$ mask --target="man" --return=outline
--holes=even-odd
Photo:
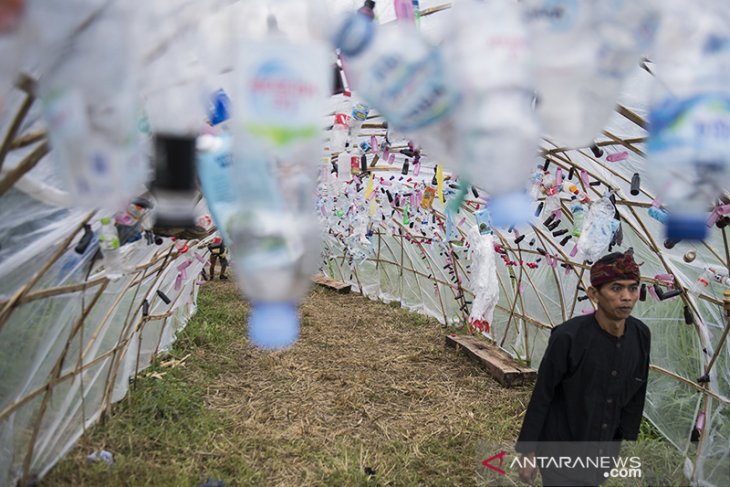
[[[217,261],[220,260],[221,271],[220,272],[220,280],[228,280],[226,273],[228,265],[228,254],[227,249],[221,237],[214,237],[212,244],[208,244],[208,249],[211,253],[210,258],[210,279],[213,280],[215,276],[215,269]]]
[[[539,369],[536,383],[515,449],[523,454],[523,466],[520,471],[520,479],[529,484],[535,483],[536,468],[524,461],[540,457],[557,457],[571,450],[582,456],[591,454],[598,456],[617,454],[621,440],[636,440],[644,406],[649,366],[650,332],[645,324],[630,315],[639,295],[640,272],[630,249],[625,253],[612,253],[598,260],[591,268],[588,295],[597,307],[595,313],[573,318],[553,329]],[[544,485],[596,485],[603,481],[603,470],[583,471],[554,468],[555,464],[544,466],[539,463]],[[598,442],[613,442],[607,450],[597,446]],[[549,443],[545,442],[595,442],[592,450],[587,443]]]

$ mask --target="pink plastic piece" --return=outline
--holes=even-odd
[[[628,158],[628,152],[626,151],[621,151],[623,152],[612,153],[607,156],[606,159],[609,162],[617,162],[625,160]]]

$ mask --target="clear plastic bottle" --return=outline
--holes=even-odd
[[[343,152],[338,155],[337,163],[338,171],[338,179],[342,182],[346,182],[352,180],[352,167],[351,165],[352,153],[348,143],[347,143]]]
[[[224,131],[219,136],[208,134],[200,136],[197,140],[197,172],[206,201],[216,226],[222,234],[224,241],[230,241],[226,231],[230,219],[239,205],[239,199],[233,183],[232,163],[233,165],[232,148],[233,143],[230,134]]]
[[[254,344],[271,349],[287,347],[297,340],[299,333],[297,305],[308,289],[319,262],[320,232],[314,209],[317,168],[321,155],[321,118],[326,109],[328,96],[331,92],[331,75],[330,54],[326,41],[317,37],[326,31],[327,13],[320,1],[271,0],[241,2],[232,24],[238,36],[237,42],[234,135],[235,185],[241,199],[241,207],[226,227],[230,240],[230,249],[238,283],[252,304],[249,322],[249,336]]]
[[[121,2],[115,2],[97,12],[93,22],[62,39],[55,39],[56,45],[45,45],[54,35],[40,31],[54,29],[40,23],[47,20],[63,25],[72,18],[89,14],[91,3],[80,2],[69,6],[54,4],[48,6],[48,12],[42,12],[43,7],[34,5],[29,14],[28,35],[33,37],[43,51],[38,88],[52,148],[52,156],[76,206],[91,208],[103,207],[116,211],[124,208],[131,198],[143,192],[148,173],[144,159],[140,157],[137,130],[135,90],[135,71],[130,28],[131,7]]]
[[[519,5],[509,0],[495,0],[487,2],[464,0],[454,6],[444,51],[452,78],[452,84],[461,88],[462,102],[455,113],[457,172],[471,183],[488,192],[493,224],[498,228],[527,222],[533,213],[530,199],[526,192],[537,155],[540,131],[536,115],[532,108],[534,88],[532,84],[531,65],[532,61],[527,29],[523,21]]]
[[[576,237],[580,237],[582,230],[585,218],[585,209],[583,205],[579,202],[575,202],[571,207],[571,211],[573,218],[573,225],[571,231],[571,235]]]
[[[629,0],[523,0],[523,4],[533,41],[536,64],[535,69],[538,98],[537,108],[542,121],[544,133],[558,144],[570,147],[584,147],[589,145],[608,121],[612,114],[625,77],[638,65],[642,55],[647,55],[658,23],[658,13],[651,1],[636,2]]]
[[[707,233],[708,211],[730,179],[730,50],[727,40],[730,11],[727,5],[705,2],[693,9],[682,9],[683,4],[669,1],[660,39],[656,69],[657,84],[649,113],[648,176],[659,199],[669,212],[665,228],[668,239],[703,240]],[[675,29],[683,35],[673,43],[671,38],[676,36]]]
[[[363,124],[367,119],[370,110],[369,106],[363,103],[358,103],[353,106],[349,122],[350,126],[350,132],[353,142],[356,143],[357,139],[361,132]]]
[[[170,227],[191,227],[195,225],[195,208],[197,189],[195,178],[196,170],[196,139],[204,127],[210,102],[210,86],[206,87],[205,67],[200,60],[200,49],[202,39],[197,30],[189,26],[199,21],[202,7],[191,3],[183,7],[166,2],[148,2],[137,7],[139,20],[135,26],[142,64],[140,83],[152,133],[154,151],[153,160],[155,174],[152,191],[157,201],[155,208],[156,225]],[[168,23],[171,15],[175,16],[177,24],[189,27],[171,30],[159,27]]]
[[[102,252],[104,260],[104,266],[107,277],[114,280],[122,275],[120,248],[120,243],[118,233],[112,218],[103,216],[100,220],[101,226],[99,233],[99,242]]]
[[[351,108],[352,102],[349,94],[345,94],[340,101],[335,109],[334,120],[330,136],[330,143],[329,147],[331,152],[336,153],[344,151],[345,146],[348,141],[350,133],[350,128]]]
[[[343,67],[353,88],[388,121],[389,126],[417,142],[431,155],[441,159],[452,159],[453,138],[449,135],[453,132],[451,114],[459,102],[458,94],[447,81],[444,57],[438,48],[430,45],[412,21],[400,20],[384,25],[375,24],[372,18],[361,13],[354,13],[339,24],[334,35],[334,43],[341,51],[343,58]]]

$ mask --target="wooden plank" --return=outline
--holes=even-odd
[[[351,292],[351,285],[330,278],[322,274],[318,274],[312,277],[313,282],[317,284],[334,290],[341,294],[345,294]]]
[[[461,351],[484,367],[488,373],[504,387],[510,387],[524,384],[535,380],[537,376],[537,370],[519,364],[508,354],[504,350],[477,337],[464,335],[446,335],[446,345]]]

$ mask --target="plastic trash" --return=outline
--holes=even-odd
[[[582,231],[577,245],[579,250],[580,256],[583,260],[595,261],[603,255],[611,243],[619,226],[619,222],[614,219],[615,213],[615,208],[608,196],[603,196],[602,198],[592,203],[584,219]]]
[[[352,109],[351,108],[352,102],[349,94],[344,94],[335,109],[334,120],[330,135],[330,145],[329,143],[330,152],[336,153],[344,151],[347,143],[350,137],[350,121]]]
[[[730,70],[730,51],[727,40],[730,13],[728,7],[704,2],[702,8],[682,9],[678,2],[668,2],[667,25],[662,28],[661,40],[656,74],[658,80],[649,114],[648,173],[658,197],[669,212],[665,228],[667,239],[703,240],[707,233],[707,220],[710,207],[730,179],[730,86],[727,81]],[[678,35],[684,38],[673,43],[667,38]]]
[[[451,158],[453,140],[449,136],[452,130],[450,115],[459,102],[458,94],[447,81],[444,58],[439,49],[429,44],[412,21],[402,19],[385,25],[376,24],[371,17],[360,12],[349,15],[337,25],[333,39],[335,46],[340,49],[343,57],[343,68],[353,89],[384,116],[390,126],[414,140],[438,158]]]
[[[45,45],[49,40],[40,30],[50,29],[42,22],[59,23],[69,22],[72,17],[85,15],[92,3],[80,2],[72,5],[61,6],[51,2],[45,10],[35,7],[27,33],[39,39],[39,48],[44,49],[38,86],[38,93],[47,125],[52,149],[52,156],[75,206],[87,208],[103,208],[115,211],[123,209],[132,197],[143,192],[148,175],[146,160],[142,155],[137,132],[137,105],[135,97],[135,66],[131,38],[131,7],[121,2],[115,2],[99,10],[94,22],[51,45]]]
[[[248,330],[251,341],[258,346],[270,349],[284,348],[293,345],[299,336],[298,303],[307,291],[319,261],[320,232],[314,210],[317,166],[321,153],[321,116],[325,112],[331,85],[329,50],[326,41],[318,36],[325,32],[327,15],[320,2],[295,0],[264,1],[238,4],[233,24],[237,33],[236,76],[234,134],[234,183],[242,204],[226,226],[232,259],[239,285],[252,304]]]
[[[226,231],[230,219],[235,212],[239,205],[239,199],[233,183],[233,174],[232,137],[227,133],[223,133],[219,136],[211,135],[202,135],[197,140],[197,172],[206,202],[217,227],[223,236],[224,240],[229,241]]]
[[[537,154],[540,133],[537,118],[532,108],[534,88],[532,84],[531,55],[528,34],[519,5],[509,0],[496,0],[488,2],[464,0],[454,6],[444,50],[445,57],[448,61],[452,84],[461,87],[462,102],[455,113],[457,173],[490,194],[489,206],[494,226],[501,227],[527,222],[533,213],[531,201],[526,192]]]
[[[351,114],[349,121],[350,131],[352,140],[356,141],[361,132],[363,124],[367,120],[370,110],[369,106],[363,103],[358,103],[353,106]]]
[[[573,224],[571,230],[571,235],[576,237],[580,237],[581,235],[585,219],[586,213],[584,206],[580,202],[576,202],[572,204],[570,209],[573,217]]]
[[[535,70],[538,93],[537,107],[545,133],[559,144],[571,147],[589,146],[610,118],[625,78],[651,46],[658,21],[658,13],[651,2],[635,2],[624,0],[605,2],[593,0],[524,0],[523,5],[534,42]]]
[[[120,242],[117,230],[111,217],[102,217],[100,221],[101,225],[99,232],[99,244],[102,251],[106,276],[111,279],[115,279],[122,276],[120,248]]]
[[[103,449],[99,451],[95,451],[90,454],[86,456],[86,463],[91,463],[101,461],[109,465],[114,464],[113,454],[110,452]]]
[[[152,191],[157,200],[155,215],[157,226],[180,228],[195,226],[196,180],[196,139],[206,124],[211,100],[211,89],[208,85],[204,66],[201,62],[201,46],[205,45],[202,36],[197,36],[198,30],[191,28],[180,29],[173,34],[159,28],[173,12],[182,24],[198,22],[201,7],[189,4],[184,7],[178,5],[173,11],[173,5],[166,2],[150,2],[141,6],[137,6],[139,21],[135,28],[142,62],[140,83],[153,141],[153,163],[155,172]]]

